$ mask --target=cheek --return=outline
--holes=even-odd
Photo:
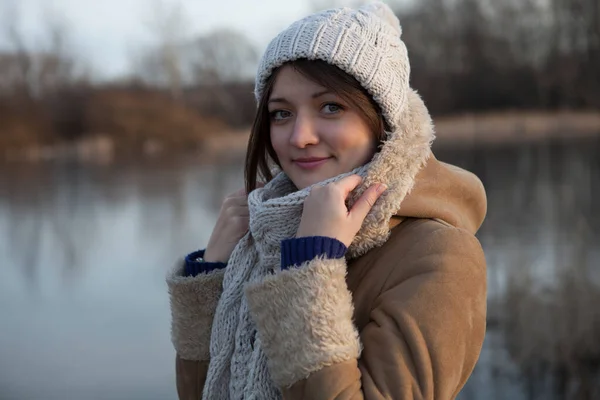
[[[368,153],[372,151],[374,139],[372,134],[365,128],[359,125],[353,124],[340,124],[337,126],[331,126],[328,135],[328,140],[330,147],[334,149],[342,155],[344,153],[350,156],[357,156]]]
[[[270,139],[272,147],[275,152],[280,160],[286,157],[282,157],[285,153],[286,148],[285,141],[284,132],[281,132],[281,129],[277,129],[280,127],[275,126],[271,126],[270,131]]]

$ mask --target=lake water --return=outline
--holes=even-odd
[[[176,399],[174,363],[174,351],[170,342],[170,319],[165,274],[176,258],[205,245],[214,223],[223,195],[242,187],[242,166],[240,162],[216,167],[187,163],[119,165],[91,167],[65,163],[13,167],[0,172],[0,399]],[[490,330],[477,368],[460,399],[518,399],[523,397],[516,367],[512,366],[500,334]],[[501,293],[505,281],[502,266],[508,263],[506,254],[522,243],[522,238],[508,235],[509,230],[483,228],[482,239],[490,265],[490,293]],[[489,218],[497,222],[511,213],[503,212],[510,194],[499,178],[487,183],[491,206]],[[548,183],[530,187],[543,197]],[[544,241],[537,237],[534,247],[539,250]]]
[[[175,399],[174,374],[174,352],[170,342],[168,300],[164,275],[176,258],[205,244],[214,223],[221,197],[241,185],[241,165],[214,167],[170,165],[152,166],[83,168],[67,164],[55,164],[37,168],[22,168],[4,172],[0,186],[0,319],[2,326],[0,337],[0,399]]]

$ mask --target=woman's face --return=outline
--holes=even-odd
[[[284,66],[277,75],[269,101],[268,106],[270,117],[270,137],[273,148],[277,155],[281,167],[298,189],[303,189],[313,184],[350,171],[370,161],[376,150],[376,141],[374,133],[370,131],[360,110],[354,109],[339,96],[305,77],[290,66]]]

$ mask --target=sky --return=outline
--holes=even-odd
[[[0,21],[5,21],[10,14],[6,10],[17,5],[18,17],[14,19],[29,47],[42,48],[47,41],[47,25],[48,15],[56,15],[67,28],[70,48],[92,67],[92,71],[99,79],[112,79],[128,73],[137,52],[151,44],[155,37],[148,25],[155,14],[155,4],[159,1],[168,9],[181,3],[187,21],[186,30],[191,35],[205,33],[215,29],[225,27],[235,29],[246,35],[261,54],[271,38],[294,21],[312,12],[315,3],[324,4],[349,5],[356,2],[352,0],[329,1],[325,0],[297,0],[293,1],[277,0],[224,0],[218,1],[198,0],[0,0]],[[9,43],[5,30],[0,22],[0,48],[6,49]]]

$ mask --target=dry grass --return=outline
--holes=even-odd
[[[227,159],[239,159],[244,157],[246,152],[250,132],[247,130],[231,130],[227,131],[224,131],[217,135],[211,135],[203,142],[202,153],[206,156],[208,160],[212,159],[216,160]]]
[[[83,132],[74,132],[75,140],[83,140],[87,137],[105,137],[111,140],[116,151],[138,151],[144,154],[160,152],[164,150],[189,149],[200,150],[214,159],[244,156],[250,128],[232,131],[227,123],[216,118],[203,116],[196,110],[181,102],[174,101],[162,92],[145,89],[103,88],[93,90],[83,97],[82,103],[72,107],[64,107],[71,114],[59,116],[64,120],[77,121]],[[555,139],[567,139],[600,135],[600,112],[565,112],[556,113],[546,112],[519,112],[457,115],[435,119],[437,137],[434,147],[492,146]],[[40,105],[17,109],[0,105],[0,118],[3,122],[0,134],[0,153],[9,154],[33,153],[43,151],[42,147],[59,145],[73,139],[65,139],[53,124],[53,116]]]
[[[105,138],[113,143],[116,150],[131,152],[155,152],[159,149],[200,149],[205,140],[230,129],[226,123],[215,118],[201,115],[198,111],[179,101],[175,101],[160,91],[145,89],[96,88],[83,90],[76,96],[57,96],[56,101],[29,100],[20,102],[0,100],[0,154],[12,155],[26,153],[61,153],[66,148],[75,149],[88,146],[81,144],[100,137]]]
[[[47,116],[40,107],[30,104],[25,107],[16,107],[10,104],[4,103],[0,103],[0,149],[17,148],[21,148],[33,143],[48,144],[52,142],[51,134],[48,129],[50,122]]]
[[[565,139],[594,136],[600,135],[600,112],[592,111],[587,112],[567,111],[553,113],[528,111],[529,112],[517,112],[457,115],[458,116],[436,118],[435,122],[437,135],[436,144],[441,146],[452,145],[495,145],[556,139]]]
[[[87,129],[95,134],[103,134],[113,137],[117,146],[129,146],[142,144],[148,141],[153,141],[169,147],[196,146],[203,140],[213,135],[217,135],[228,129],[227,124],[214,118],[202,116],[196,111],[179,102],[174,101],[162,93],[145,90],[141,91],[117,90],[105,90],[95,93],[90,99],[85,112],[85,118]]]

